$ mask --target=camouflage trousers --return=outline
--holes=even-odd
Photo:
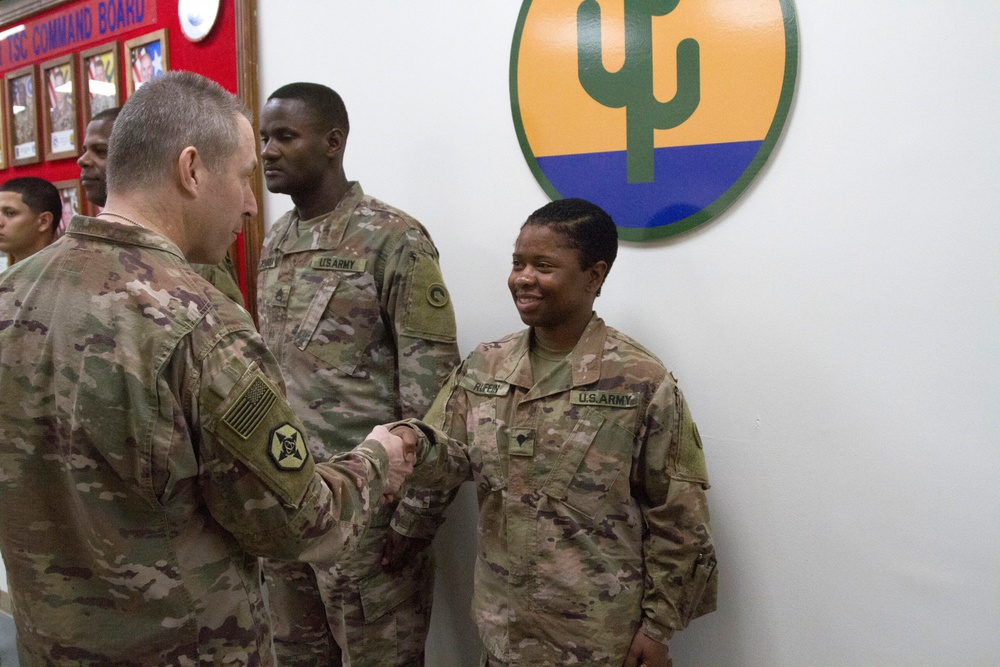
[[[407,667],[424,665],[424,647],[430,619],[434,574],[430,549],[394,576],[386,574],[379,565],[387,528],[371,526],[357,548],[336,564],[324,566],[265,560],[263,564],[269,599],[278,667],[315,667],[323,665],[342,665],[346,667]]]

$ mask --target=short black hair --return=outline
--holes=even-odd
[[[577,198],[568,198],[551,202],[532,213],[521,227],[536,226],[547,226],[563,235],[573,249],[577,250],[581,269],[586,269],[601,261],[606,262],[609,273],[617,255],[618,245],[617,229],[611,217],[600,207],[586,200]]]
[[[121,107],[110,107],[112,108],[105,109],[92,116],[89,122],[109,121],[113,124],[121,111]]]
[[[349,132],[349,119],[345,104],[339,94],[325,85],[307,82],[295,82],[280,87],[268,97],[268,101],[275,99],[291,99],[300,100],[310,108],[315,115],[315,119],[320,125],[319,129],[323,132],[336,128],[342,129],[346,136]]]
[[[37,215],[47,211],[52,213],[52,231],[55,232],[60,222],[62,214],[62,201],[58,190],[52,183],[39,177],[27,176],[12,178],[0,185],[0,192],[14,192],[20,194],[25,205]]]

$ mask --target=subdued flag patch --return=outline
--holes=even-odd
[[[277,399],[276,392],[260,377],[256,377],[225,414],[222,421],[244,440],[248,439],[263,419]]]

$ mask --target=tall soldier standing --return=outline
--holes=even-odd
[[[454,314],[438,263],[438,253],[425,229],[414,218],[366,194],[345,176],[342,160],[350,123],[341,97],[328,87],[312,83],[293,83],[276,90],[268,99],[261,116],[262,161],[268,190],[291,195],[295,208],[275,223],[264,242],[259,275],[258,310],[262,335],[277,357],[288,384],[289,401],[308,426],[313,455],[325,457],[348,448],[354,437],[375,425],[402,418],[422,416],[458,360]],[[272,562],[265,565],[279,660],[284,665],[410,665],[422,663],[433,584],[433,569],[426,548],[399,574],[382,572],[379,562],[394,503],[382,503],[363,542],[350,559],[312,567]]]
[[[304,443],[303,427],[284,398],[281,374],[246,312],[193,273],[187,260],[216,263],[257,207],[248,181],[256,166],[255,140],[245,109],[233,96],[199,75],[176,71],[145,84],[130,97],[115,125],[109,160],[107,206],[99,218],[74,216],[65,235],[47,250],[13,266],[0,280],[0,545],[8,571],[21,664],[273,665],[271,629],[262,596],[258,556],[331,560],[359,536],[380,494],[394,492],[411,466],[401,440],[378,428],[354,451],[327,463],[315,463]]]

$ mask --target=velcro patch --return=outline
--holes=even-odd
[[[276,385],[254,363],[233,386],[231,392],[213,411],[205,427],[217,436],[219,443],[253,472],[255,476],[288,505],[298,506],[312,481],[314,465],[301,424]]]
[[[304,466],[308,459],[308,450],[303,439],[301,431],[290,423],[286,422],[270,431],[269,454],[276,467],[282,471],[299,470]]]
[[[268,270],[274,268],[278,263],[278,257],[276,256],[261,258],[259,262],[258,269],[259,271]]]
[[[223,417],[222,421],[244,440],[248,439],[264,418],[277,399],[276,393],[259,375],[247,387],[226,413]]]
[[[311,268],[319,270],[328,270],[352,272],[360,272],[365,270],[366,262],[365,258],[359,258],[327,256],[314,257],[311,263]]]
[[[474,394],[492,396],[506,396],[509,392],[510,388],[510,384],[505,382],[491,382],[479,381],[466,375],[460,382],[461,386]]]
[[[511,428],[509,432],[509,452],[511,456],[530,457],[534,455],[534,429],[522,428]]]
[[[455,316],[451,300],[435,257],[421,253],[417,253],[411,266],[408,278],[409,285],[405,312],[403,318],[403,330],[408,335],[428,340],[451,343],[456,340]]]
[[[602,391],[574,390],[571,393],[571,404],[578,405],[587,405],[603,407],[624,408],[636,408],[639,404],[639,395],[635,393],[621,393]]]
[[[450,300],[447,290],[444,284],[440,283],[432,283],[426,290],[427,301],[435,308],[441,308],[447,305]]]

